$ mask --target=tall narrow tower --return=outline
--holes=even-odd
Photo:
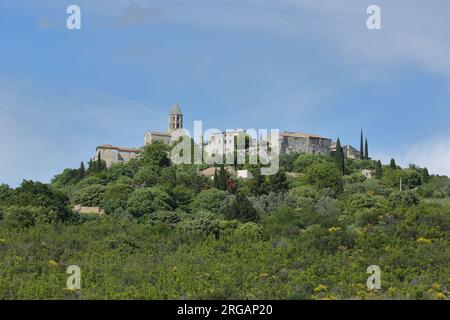
[[[175,103],[172,108],[170,113],[169,114],[168,124],[169,126],[168,130],[171,132],[183,128],[183,115],[178,104],[176,103]]]

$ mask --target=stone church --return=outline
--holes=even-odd
[[[108,168],[115,163],[127,162],[131,159],[138,157],[141,150],[140,148],[129,148],[114,146],[110,144],[101,145],[96,148],[96,153],[93,159],[97,160],[99,157],[106,162]],[[168,116],[168,130],[164,132],[150,131],[146,132],[144,138],[144,145],[150,144],[156,141],[160,141],[166,144],[170,143],[173,132],[183,128],[183,115],[178,104],[174,104]]]

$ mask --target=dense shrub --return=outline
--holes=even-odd
[[[158,210],[170,210],[172,209],[170,205],[171,199],[169,195],[165,192],[158,188],[144,188],[133,191],[130,195],[127,202],[126,211],[135,217],[140,217],[145,215],[149,215]]]

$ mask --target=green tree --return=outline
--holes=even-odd
[[[248,186],[252,194],[256,196],[262,195],[268,193],[267,188],[266,180],[266,176],[262,175],[261,172],[261,168],[259,164],[257,167],[254,167],[250,169],[251,172],[253,177],[247,181]]]
[[[54,220],[63,221],[69,219],[71,216],[71,211],[69,208],[69,200],[64,192],[49,185],[38,182],[24,180],[20,186],[20,187],[15,190],[11,204],[20,207],[27,207],[29,206],[37,208],[43,208],[50,216],[50,212],[54,217],[49,216],[47,220]]]
[[[342,191],[343,187],[342,177],[341,173],[337,167],[334,163],[316,163],[309,166],[305,173],[304,180],[305,178],[306,183],[317,187],[322,189],[325,188],[329,188],[338,193]]]
[[[147,215],[149,215],[158,210],[172,210],[171,204],[172,200],[169,195],[164,191],[156,187],[151,188],[146,188],[138,189],[132,192],[129,197],[127,202],[126,211],[135,217],[141,217]]]
[[[223,191],[227,190],[227,184],[228,174],[225,169],[223,164],[221,164],[220,167],[218,174],[217,180],[214,181],[215,188],[216,188]]]
[[[108,185],[105,190],[101,204],[107,214],[119,214],[125,211],[127,204],[128,196],[133,192],[133,188],[129,185],[120,183],[115,183],[117,184]]]
[[[364,143],[363,135],[363,131],[361,128],[360,141],[360,159],[365,159],[364,150],[363,141]]]
[[[135,185],[142,187],[148,187],[155,186],[160,180],[161,168],[158,166],[154,164],[146,164],[136,173],[134,177],[134,181]]]
[[[81,162],[79,170],[79,180],[83,179],[86,175],[86,172],[84,162]]]
[[[171,165],[171,161],[168,155],[169,151],[169,147],[161,141],[156,141],[152,143],[145,146],[142,152],[142,156],[144,163],[161,167],[166,167]]]
[[[106,170],[107,169],[107,165],[106,162],[101,159],[101,155],[99,152],[96,164],[96,167],[95,172],[98,173]]]
[[[279,192],[283,193],[288,191],[289,187],[289,184],[286,177],[285,173],[280,170],[274,175],[272,175],[268,176],[267,187],[268,191],[275,192],[275,193]]]
[[[343,150],[341,146],[340,139],[338,138],[336,143],[335,162],[339,169],[342,174],[345,174],[345,166],[344,155]]]
[[[423,183],[427,183],[430,182],[430,177],[428,169],[425,167],[422,172],[422,177]]]
[[[185,186],[180,185],[175,187],[171,190],[171,194],[176,206],[176,208],[179,208],[183,210],[187,210],[190,204],[195,196],[195,194],[193,190]]]
[[[229,199],[221,210],[221,212],[225,217],[226,219],[231,220],[238,220],[242,222],[257,222],[259,218],[258,214],[256,210],[253,206],[251,202],[242,193],[238,192],[235,196],[231,196],[227,199]]]
[[[390,163],[389,168],[393,170],[396,170],[397,168],[397,166],[395,160],[392,158],[390,161]]]
[[[95,185],[90,185],[83,188],[78,191],[75,195],[74,200],[75,204],[90,207],[98,207],[101,205],[106,188],[105,186],[98,184],[93,184]]]
[[[369,156],[368,145],[368,141],[366,137],[365,142],[365,152],[364,154],[365,160],[369,160],[370,159]]]
[[[219,190],[215,188],[210,189],[201,192],[196,196],[191,204],[192,211],[200,211],[205,210],[217,214],[228,194],[226,191]]]
[[[376,178],[381,179],[383,174],[383,172],[382,165],[380,160],[378,160],[376,164],[375,170],[375,174]]]

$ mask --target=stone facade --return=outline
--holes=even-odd
[[[109,167],[115,163],[126,162],[133,158],[137,158],[141,150],[132,148],[126,148],[114,146],[109,144],[103,145],[97,147],[95,156],[94,156],[93,160],[97,160],[100,155],[100,158],[106,162],[107,167]]]
[[[360,159],[360,153],[357,149],[350,145],[346,145],[342,147],[343,152],[345,157],[353,160]],[[333,142],[331,148],[331,152],[336,152],[336,142]]]
[[[279,142],[280,154],[298,153],[319,154],[323,155],[330,154],[331,150],[331,146],[332,140],[318,135],[308,134],[297,132],[281,132],[280,135]]]
[[[172,132],[183,128],[183,115],[180,108],[178,104],[174,104],[168,116],[168,122],[169,126],[168,128],[169,132]]]
[[[344,156],[347,158],[355,160],[356,159],[360,159],[360,152],[355,148],[350,145],[346,145],[342,148],[343,150]]]
[[[144,145],[150,144],[159,141],[169,145],[171,141],[172,136],[175,131],[183,129],[183,115],[180,108],[178,104],[174,104],[168,116],[168,131],[164,132],[150,131],[146,132],[144,139]]]
[[[172,134],[167,132],[160,132],[150,131],[146,133],[144,137],[144,145],[147,145],[153,143],[157,141],[162,142],[165,144],[169,145],[172,137]]]
[[[234,130],[229,130],[225,132],[220,132],[214,133],[210,135],[206,144],[204,144],[204,151],[209,154],[221,154],[221,150],[223,155],[234,153],[235,148],[234,143],[236,137],[246,134],[244,130],[236,129]],[[256,144],[255,139],[251,143]]]

